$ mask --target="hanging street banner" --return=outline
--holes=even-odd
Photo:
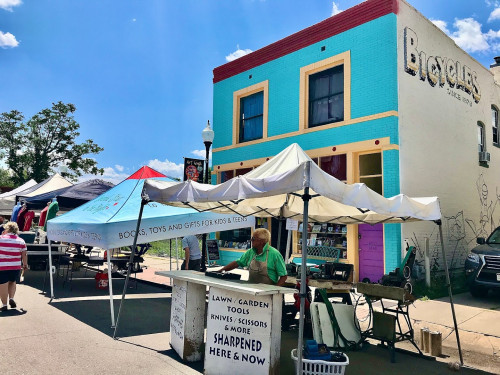
[[[204,168],[205,160],[201,159],[194,159],[184,157],[184,177],[183,181],[192,180],[197,181],[195,182],[203,183],[204,175]]]

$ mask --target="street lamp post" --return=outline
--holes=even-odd
[[[209,120],[207,121],[207,125],[202,132],[202,138],[205,145],[206,153],[205,162],[205,166],[204,183],[207,184],[209,183],[209,151],[214,139],[214,132],[211,128]],[[202,250],[201,269],[202,273],[206,271],[206,238],[207,236],[205,232],[202,236]]]

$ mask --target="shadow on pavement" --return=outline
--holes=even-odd
[[[127,337],[169,332],[170,324],[170,310],[171,300],[169,296],[164,298],[143,298],[125,299],[121,313],[117,337]],[[79,301],[54,301],[50,304],[61,311],[109,336],[113,336],[114,330],[111,326],[110,307],[109,300],[83,300]],[[114,300],[115,317],[118,315],[120,300]]]
[[[453,295],[454,304],[458,305],[462,305],[470,307],[475,307],[484,309],[495,310],[500,310],[500,290],[490,290],[486,297],[474,297],[468,292]],[[439,301],[445,302],[449,302],[449,297],[438,298]]]
[[[7,311],[1,312],[0,313],[0,318],[4,317],[8,317],[17,316],[23,315],[27,313],[27,310],[25,310],[21,308],[22,309],[8,309]]]
[[[349,359],[349,364],[346,369],[346,374],[355,374],[372,375],[389,374],[393,375],[424,374],[428,375],[449,374],[454,373],[448,367],[448,362],[436,361],[434,357],[422,357],[409,352],[403,352],[397,351],[395,357],[396,363],[390,363],[389,351],[386,347],[382,347],[366,343],[360,350],[346,352]],[[282,338],[280,360],[280,374],[294,374],[295,368],[294,362],[291,358],[291,350],[297,347],[298,330],[291,330],[282,333]],[[485,375],[490,373],[478,370],[467,368],[461,368],[459,374],[466,375]]]
[[[51,303],[52,306],[109,336],[113,336],[114,331],[111,327],[111,315],[108,289],[97,289],[94,277],[97,272],[81,268],[79,271],[74,272],[71,290],[68,282],[64,285],[64,277],[60,274],[54,277],[54,298]],[[131,280],[122,309],[117,337],[127,337],[169,332],[170,322],[170,295],[165,288],[155,286]],[[45,271],[28,271],[25,275],[24,284],[39,290],[43,293],[44,279],[46,275]],[[125,278],[113,279],[113,288],[115,317],[117,317],[125,282]],[[45,283],[46,297],[50,296],[50,289],[49,282],[46,278]],[[155,295],[148,299],[148,295]]]
[[[195,362],[183,362],[179,355],[173,349],[169,349],[169,350],[160,351],[157,353],[162,354],[188,366],[194,370],[203,373],[204,367],[204,361],[202,360]]]
[[[65,280],[66,273],[54,275],[54,294],[55,298],[75,298],[82,297],[105,296],[109,295],[108,289],[97,289],[95,279],[96,272],[92,270],[86,270],[82,268],[78,271],[74,271],[72,284]],[[50,296],[50,282],[48,276],[44,271],[27,271],[23,284],[34,288],[40,290],[41,294],[45,291],[46,296]],[[130,279],[128,288],[127,295],[132,294],[168,293],[164,287],[159,287]],[[116,296],[122,294],[125,282],[125,278],[113,278],[113,294]]]

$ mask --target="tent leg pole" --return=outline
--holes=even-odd
[[[303,342],[305,319],[305,301],[307,288],[306,287],[306,276],[307,254],[307,241],[308,219],[308,203],[310,198],[308,186],[304,190],[304,194],[302,198],[304,202],[303,213],[302,243],[301,273],[300,284],[300,303],[298,344],[297,351],[298,362],[297,371],[297,375],[302,375],[302,362]]]
[[[175,241],[176,257],[176,270],[179,270],[179,264],[178,266],[179,260],[179,256],[178,243],[178,239],[176,236]]]
[[[287,264],[289,263],[291,248],[291,239],[292,231],[290,230],[288,230],[287,239],[286,250],[285,259],[285,263]]]
[[[169,258],[170,264],[169,271],[173,270],[172,269],[172,241],[173,240],[169,239]],[[172,285],[172,280],[173,279],[169,278],[169,283],[171,287]]]
[[[106,251],[107,255],[107,260],[108,274],[109,286],[108,284],[109,290],[110,302],[111,322],[111,328],[115,328],[115,323],[114,304],[113,289],[112,276],[112,272],[111,263],[110,259],[111,259],[110,251],[109,249]]]
[[[48,244],[48,251],[49,271],[50,289],[50,293],[51,297],[49,303],[51,302],[54,297],[53,279],[52,268],[52,255],[51,246],[51,242],[49,239]]]
[[[138,219],[132,248],[128,265],[127,274],[123,290],[119,309],[115,327],[113,335],[113,339],[115,339],[119,324],[120,316],[122,309],[122,307],[125,297],[132,268],[136,247],[143,211],[144,207],[150,200],[144,197],[142,197],[141,205]]]
[[[277,249],[281,254],[281,243],[282,229],[282,225],[283,217],[281,213],[279,219],[278,231],[277,248]],[[281,207],[281,211],[283,210]]]
[[[458,328],[456,317],[453,300],[452,293],[451,283],[449,273],[444,246],[444,242],[441,222],[438,223],[440,237],[442,254],[445,270],[446,279],[451,307],[455,331],[458,349],[460,360],[461,365],[464,365],[461,347]]]

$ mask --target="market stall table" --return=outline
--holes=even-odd
[[[170,320],[171,347],[186,361],[197,361],[203,358],[203,349],[205,353],[205,374],[225,374],[230,368],[232,374],[279,374],[279,364],[281,337],[282,294],[297,293],[295,289],[262,284],[254,284],[239,280],[224,280],[207,276],[200,272],[185,270],[181,271],[157,271],[157,275],[173,278],[171,315]],[[207,285],[209,289],[207,323],[207,341],[204,345],[204,329],[206,290]]]
[[[43,292],[45,292],[46,281],[49,270],[48,253],[48,245],[39,244],[29,244],[27,253],[28,260],[28,264],[31,268],[34,264],[39,265],[44,264],[44,267],[40,269],[45,269],[45,274],[43,284]],[[53,260],[53,264],[57,269],[60,265],[60,259],[67,255],[66,251],[60,251],[67,246],[61,245],[55,247],[59,250],[51,252],[51,255]]]

